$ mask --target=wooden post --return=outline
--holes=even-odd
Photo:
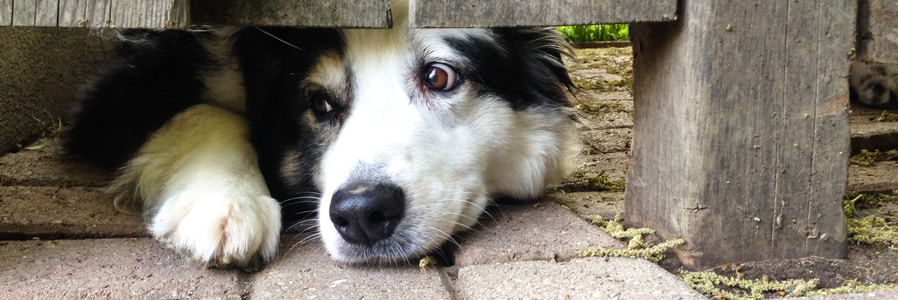
[[[840,202],[847,182],[847,159],[849,152],[847,73],[854,32],[855,1],[799,0],[779,1],[714,1],[680,0],[677,22],[633,24],[635,121],[632,155],[634,160],[627,179],[625,222],[630,226],[654,227],[663,238],[683,238],[688,242],[676,253],[687,268],[702,269],[733,262],[814,256],[843,258],[847,253],[845,219]]]
[[[858,20],[857,24],[858,28],[858,60],[881,63],[898,64],[898,29],[898,2],[891,0],[858,0]]]

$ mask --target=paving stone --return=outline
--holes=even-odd
[[[65,188],[34,186],[0,186],[0,239],[28,239],[35,237],[46,239],[67,238],[128,237],[147,236],[142,222],[142,218],[137,214],[121,212],[114,207],[112,199],[96,188],[75,187]]]
[[[884,151],[898,148],[898,122],[873,122],[872,120],[881,115],[884,110],[864,107],[859,105],[852,105],[851,109],[850,124],[852,153],[857,153],[862,149],[874,150],[877,149]]]
[[[461,250],[456,257],[456,266],[463,266],[501,262],[529,260],[548,260],[557,259],[564,260],[576,257],[576,251],[591,247],[626,248],[621,242],[612,238],[595,226],[577,216],[572,212],[553,202],[541,202],[536,204],[526,205],[504,206],[491,213],[491,219],[483,222],[483,226],[466,236],[461,243]]]
[[[868,167],[864,167],[855,165],[849,165],[849,176],[846,190],[848,193],[857,192],[889,192],[898,189],[898,161],[882,161]]]
[[[556,192],[546,196],[546,200],[552,201],[563,204],[577,214],[582,216],[591,215],[598,215],[607,220],[623,214],[624,210],[624,192],[565,192],[567,193]]]
[[[66,157],[62,149],[60,137],[49,137],[41,139],[17,152],[0,156],[0,185],[11,186],[21,185],[36,186],[103,186],[112,179],[111,174],[74,158]]]
[[[854,293],[852,294],[838,294],[822,296],[810,297],[786,298],[793,300],[821,300],[825,299],[828,300],[869,300],[892,299],[898,299],[898,291],[882,291],[880,292]]]
[[[94,240],[22,241],[0,241],[0,299],[90,299],[103,298],[118,299],[229,298],[240,299],[247,291],[238,272],[202,268],[178,256],[152,239],[98,239]]]
[[[450,292],[444,284],[440,272],[433,268],[421,269],[415,264],[400,266],[360,266],[337,263],[329,258],[320,242],[316,240],[298,246],[294,237],[286,236],[282,240],[281,257],[255,275],[250,298],[257,299],[437,299],[450,299]]]
[[[528,261],[469,266],[459,269],[454,284],[460,299],[707,299],[653,263],[640,259],[614,258],[582,258],[564,262],[536,261]]]

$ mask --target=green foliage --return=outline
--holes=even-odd
[[[555,28],[562,33],[569,42],[578,43],[596,41],[629,41],[629,28],[628,24],[608,24],[606,25],[592,25],[570,26],[559,26]]]

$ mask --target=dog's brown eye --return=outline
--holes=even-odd
[[[448,91],[452,90],[457,86],[459,79],[455,70],[451,67],[442,63],[432,63],[425,68],[423,75],[424,84],[431,90]]]
[[[315,110],[320,113],[325,113],[329,112],[333,110],[333,108],[328,101],[326,97],[319,97],[314,100],[313,106],[314,105]]]

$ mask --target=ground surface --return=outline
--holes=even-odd
[[[559,187],[559,191],[598,191],[591,194],[565,197],[563,193],[555,193],[558,200],[582,215],[600,214],[607,219],[623,209],[622,194],[617,187],[624,180],[629,160],[628,156],[633,104],[628,88],[632,80],[631,55],[630,48],[606,48],[602,49],[578,49],[576,58],[569,64],[574,82],[584,90],[579,97],[581,125],[585,147],[580,169],[564,184]],[[848,259],[840,260],[817,258],[748,262],[723,266],[713,269],[718,274],[748,279],[768,278],[777,280],[794,279],[820,279],[820,288],[836,288],[848,282],[867,284],[898,284],[898,249],[890,249],[890,245],[859,245],[854,243],[850,246]],[[854,106],[851,120],[854,152],[865,149],[885,151],[898,148],[898,122],[871,122],[883,111]],[[851,164],[848,192],[851,196],[858,194],[890,194],[898,188],[898,160],[877,162],[868,168]],[[898,225],[898,201],[871,204],[858,201],[856,219],[875,214],[882,217],[892,226]],[[671,272],[678,273],[681,265],[674,259],[667,259],[660,264]]]

